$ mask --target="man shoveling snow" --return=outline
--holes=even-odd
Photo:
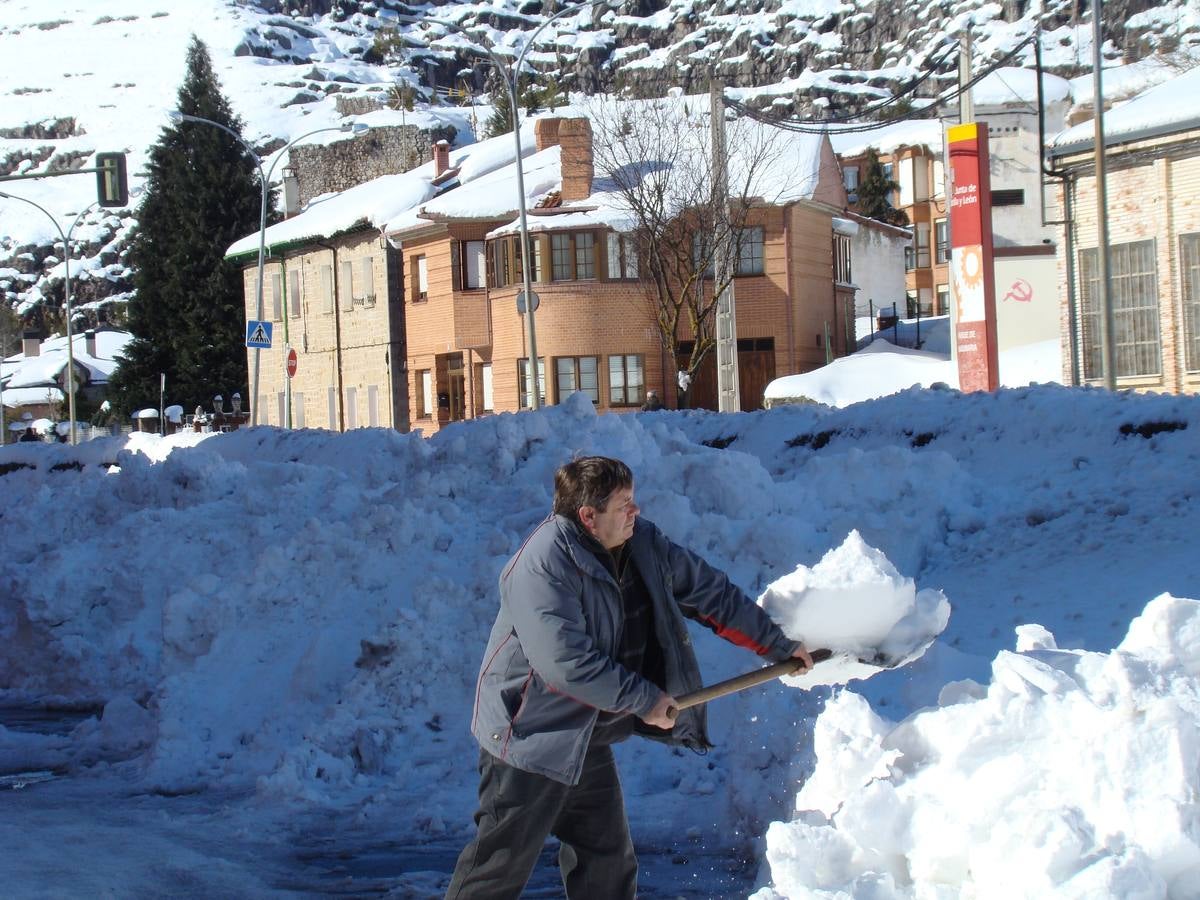
[[[562,466],[556,474],[554,510],[508,563],[500,577],[501,607],[483,658],[471,728],[480,745],[480,810],[476,813],[477,835],[460,855],[447,898],[519,898],[549,834],[560,839],[559,863],[569,898],[633,898],[637,893],[637,866],[611,745],[635,733],[700,750],[710,746],[702,706],[669,718],[676,694],[700,688],[700,673],[683,618],[696,619],[727,639],[774,661],[793,659],[804,670],[813,664],[802,643],[790,638],[727,577],[638,517],[632,472],[619,460],[589,456]]]

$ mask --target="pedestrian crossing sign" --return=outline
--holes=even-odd
[[[272,344],[273,323],[269,321],[248,320],[246,334],[246,347],[253,348],[270,349]]]

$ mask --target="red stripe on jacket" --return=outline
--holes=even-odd
[[[758,644],[755,640],[739,630],[730,626],[723,625],[711,617],[700,616],[699,621],[708,627],[720,637],[736,645],[750,649],[760,656],[765,655],[770,651],[769,647]]]

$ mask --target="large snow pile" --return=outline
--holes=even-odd
[[[754,894],[757,899],[824,897],[1194,897],[1200,894],[1200,823],[1195,812],[1200,779],[1200,602],[1163,595],[1151,602],[1113,653],[1058,650],[1050,633],[1037,625],[1020,627],[1017,653],[1002,651],[993,662],[993,679],[986,687],[970,681],[947,684],[938,706],[892,724],[874,713],[861,697],[845,691],[831,700],[815,726],[816,769],[797,797],[798,818],[769,827],[767,855],[774,887]]]
[[[468,730],[475,676],[497,602],[496,579],[504,561],[550,507],[553,471],[577,453],[621,456],[633,467],[643,513],[757,597],[772,585],[822,602],[826,628],[851,609],[888,639],[914,610],[924,638],[946,629],[920,659],[838,693],[824,722],[849,734],[846,759],[863,757],[886,729],[850,731],[855,696],[894,722],[936,701],[947,682],[989,681],[988,667],[1016,626],[1038,621],[1089,660],[1114,648],[1147,601],[1164,592],[1191,597],[1200,581],[1194,475],[1200,456],[1200,400],[1046,386],[975,395],[913,390],[841,410],[807,405],[738,416],[691,411],[599,416],[581,395],[536,414],[500,415],[448,427],[430,439],[367,428],[347,434],[255,428],[226,435],[110,438],[79,446],[18,444],[0,449],[0,706],[42,703],[97,711],[66,735],[35,735],[0,728],[0,770],[50,768],[83,778],[111,773],[158,793],[252,791],[272,809],[326,809],[338,820],[417,841],[445,832],[466,833],[475,801],[474,749]],[[639,740],[618,747],[634,832],[642,842],[686,840],[739,851],[772,820],[792,819],[797,791],[812,772],[812,726],[831,689],[798,690],[776,682],[709,704],[714,750],[702,759]],[[1043,701],[999,678],[991,689],[957,687],[958,702],[928,716],[929,721],[1012,695],[1031,706],[1022,761],[1030,768],[1055,765],[1056,742],[1089,729],[1103,690],[1082,661],[1070,674],[1060,656],[1033,656],[1019,664],[1058,667],[1100,698],[1085,704],[1065,689]],[[963,785],[980,805],[1021,788],[1024,769],[1000,767],[991,781],[968,778],[984,754],[938,749],[945,768],[921,767],[916,738],[896,747],[931,780]],[[702,673],[709,684],[753,668],[760,660],[694,626]],[[1120,752],[1153,768],[1161,757],[1143,733],[1120,726]],[[825,761],[805,796],[855,798],[862,784],[831,781]],[[836,817],[829,838],[873,845]],[[1130,810],[1161,807],[1161,791],[1128,798]],[[860,607],[869,585],[884,599],[873,612]],[[859,872],[849,862],[833,874],[850,884]],[[902,813],[919,829],[920,803]],[[946,626],[939,591],[955,608]],[[1157,689],[1147,674],[1133,694]],[[997,670],[1017,670],[1003,653]]]

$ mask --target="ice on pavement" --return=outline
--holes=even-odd
[[[858,531],[854,529],[840,546],[831,550],[811,569],[801,564],[794,571],[774,581],[758,600],[762,607],[790,638],[803,641],[809,649],[826,648],[836,654],[804,675],[783,678],[788,685],[804,688],[845,683],[877,674],[884,668],[905,664],[919,657],[948,624],[951,606],[941,592],[930,588],[917,592],[913,579],[901,575],[881,551],[867,545]]]

